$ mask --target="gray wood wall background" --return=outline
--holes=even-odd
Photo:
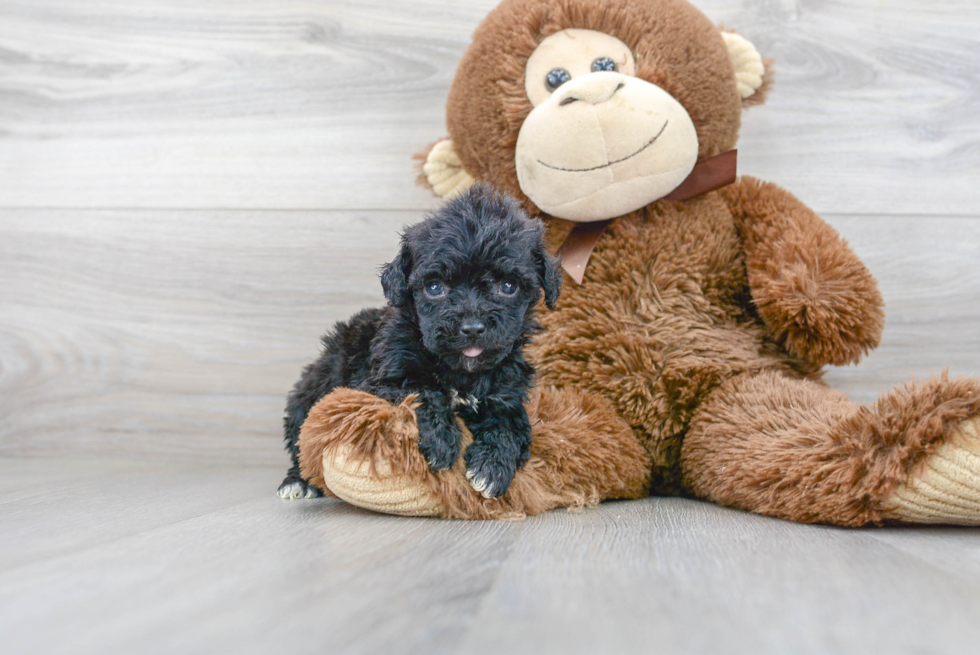
[[[456,65],[474,28],[496,0],[20,0],[0,0],[0,456],[100,456],[251,463],[285,462],[279,440],[282,399],[328,325],[382,299],[375,269],[393,255],[398,231],[436,202],[414,184],[413,153],[444,134],[443,102]],[[953,374],[980,374],[980,2],[969,0],[694,0],[714,21],[734,27],[776,61],[777,81],[768,103],[746,113],[740,147],[740,170],[784,185],[835,225],[876,274],[889,307],[884,344],[857,367],[831,371],[827,379],[859,401],[870,401],[891,385],[949,368]]]

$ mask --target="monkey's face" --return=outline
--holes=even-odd
[[[634,76],[635,66],[630,48],[613,36],[590,30],[566,29],[545,38],[528,60],[525,76],[525,90],[534,108],[523,122],[518,137],[515,154],[517,177],[523,193],[549,215],[576,221],[591,221],[623,215],[667,195],[687,177],[696,163],[699,149],[697,131],[686,109],[660,86]]]
[[[530,211],[581,222],[598,221],[627,214],[664,197],[683,184],[696,165],[735,148],[742,108],[762,101],[766,81],[764,64],[757,50],[743,38],[722,31],[686,0],[502,0],[475,32],[474,39],[458,67],[447,102],[447,125],[450,137],[428,151],[424,170],[428,181],[438,195],[451,196],[479,179],[520,198]]]

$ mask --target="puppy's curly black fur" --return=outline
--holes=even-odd
[[[434,471],[450,468],[459,457],[461,436],[455,417],[461,417],[475,438],[464,454],[470,484],[487,497],[501,496],[506,491],[516,471],[528,460],[532,429],[523,405],[535,374],[521,351],[540,328],[533,317],[543,289],[546,305],[555,307],[562,279],[557,260],[546,253],[541,221],[528,219],[515,200],[484,185],[476,185],[404,232],[398,256],[383,268],[381,280],[388,307],[364,310],[323,337],[323,354],[305,370],[287,399],[284,437],[293,463],[278,492],[282,498],[314,497],[321,493],[301,478],[297,458],[299,429],[315,403],[336,387],[356,387],[397,404],[415,392],[422,402],[418,410],[419,448]]]

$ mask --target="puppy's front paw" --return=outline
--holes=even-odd
[[[472,487],[487,499],[502,496],[508,489],[518,467],[518,462],[516,458],[506,453],[493,442],[475,442],[468,447],[465,456],[467,471],[466,475]]]
[[[459,457],[460,447],[460,436],[458,430],[453,431],[447,430],[437,430],[438,434],[433,434],[432,432],[420,433],[419,449],[432,470],[437,472],[451,468]]]
[[[278,488],[278,496],[283,499],[293,499],[316,498],[324,496],[322,491],[300,479],[287,476]]]
[[[445,406],[445,401],[443,397],[429,395],[425,403],[417,410],[419,435],[419,449],[432,470],[436,472],[451,468],[459,457],[460,451],[461,432],[456,423],[456,418]]]

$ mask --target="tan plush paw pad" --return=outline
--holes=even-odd
[[[442,504],[423,483],[408,476],[394,475],[388,462],[377,462],[373,468],[370,460],[350,458],[351,448],[342,447],[332,452],[325,452],[323,459],[323,477],[328,487],[336,496],[353,505],[381,513],[411,516],[439,516],[444,510]]]
[[[966,525],[980,525],[980,417],[965,420],[956,428],[949,441],[931,455],[920,472],[898,487],[882,506],[889,508],[882,516],[886,519],[895,519],[912,523],[936,523]]]

